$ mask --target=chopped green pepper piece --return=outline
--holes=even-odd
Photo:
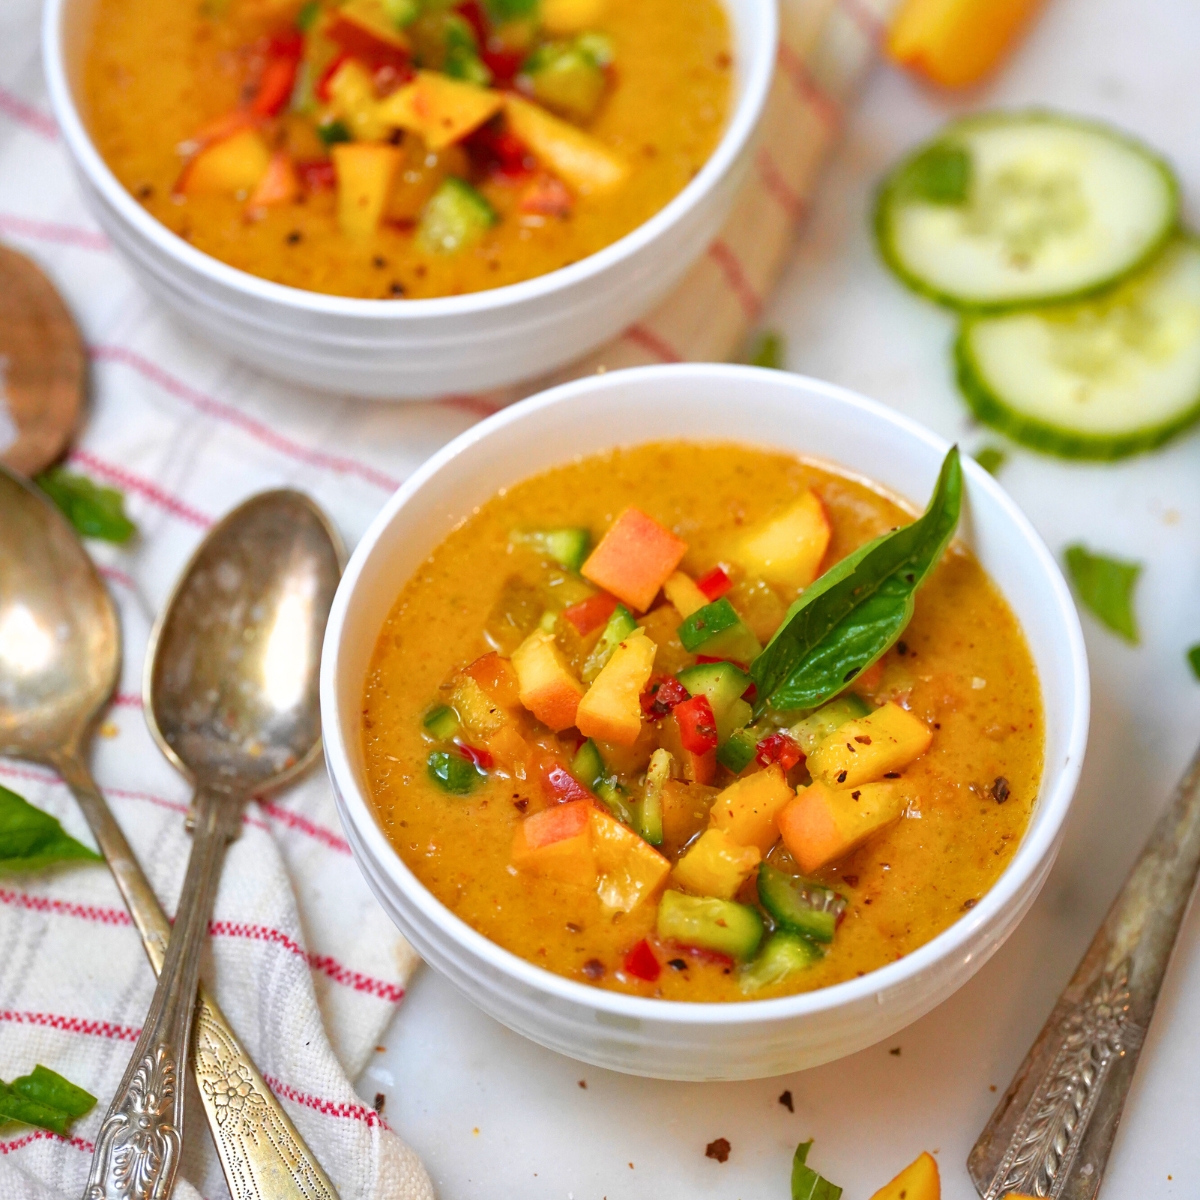
[[[439,705],[427,712],[423,720],[423,726],[429,735],[440,741],[450,741],[458,731],[459,725],[458,717],[453,709],[445,705]]]
[[[427,771],[430,778],[444,790],[454,795],[464,795],[473,790],[481,777],[475,765],[457,753],[442,751],[433,751],[427,759]]]

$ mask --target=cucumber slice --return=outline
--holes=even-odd
[[[611,615],[591,653],[585,663],[581,673],[582,681],[590,683],[597,677],[620,643],[637,629],[637,623],[631,612],[622,604],[618,604]]]
[[[528,546],[567,569],[577,573],[589,554],[591,541],[590,532],[585,528],[570,527],[566,528],[539,530],[514,530],[510,532],[510,541]]]
[[[603,759],[593,740],[588,739],[578,749],[570,765],[570,773],[582,784],[590,790],[594,790],[598,781],[604,778],[605,766]]]
[[[965,310],[990,312],[1079,298],[1109,286],[1151,260],[1175,231],[1178,219],[1179,187],[1170,167],[1147,147],[1104,125],[1043,111],[983,114],[955,122],[898,166],[882,184],[875,209],[875,229],[883,259],[907,285],[941,303]]]
[[[500,218],[485,197],[465,181],[453,176],[447,176],[424,207],[416,231],[416,240],[423,249],[436,253],[454,253],[475,243]]]
[[[959,384],[970,407],[980,419],[1030,447],[1069,458],[1110,460],[1154,448],[1200,418],[1200,240],[1180,237],[1150,267],[1099,298],[1070,305],[963,321],[956,348]]]
[[[746,725],[751,718],[751,708],[741,698],[751,682],[750,677],[729,661],[694,665],[679,672],[677,678],[692,697],[702,694],[708,698],[716,723],[719,742],[726,742],[734,731]]]
[[[429,735],[436,740],[445,741],[451,740],[457,732],[459,727],[458,717],[452,708],[445,705],[439,705],[427,712],[423,720],[423,727]]]
[[[652,754],[648,766],[642,796],[635,806],[636,826],[643,839],[655,846],[661,845],[663,840],[663,807],[662,794],[666,783],[670,778],[673,760],[671,754],[663,748],[658,748]]]
[[[813,941],[827,943],[832,942],[838,919],[847,906],[846,899],[833,890],[820,884],[788,874],[764,862],[759,868],[757,887],[760,902],[780,927]]]
[[[756,756],[757,742],[753,733],[744,728],[734,731],[724,743],[718,746],[717,755],[718,762],[736,775],[740,774]]]
[[[733,901],[712,897],[693,896],[669,889],[663,894],[658,910],[656,927],[659,937],[717,952],[743,961],[753,956],[763,936],[763,922],[756,909]]]
[[[847,693],[817,709],[791,727],[787,732],[800,746],[806,756],[811,754],[823,740],[849,721],[868,715],[872,710],[870,705],[855,693]]]
[[[729,658],[748,664],[763,650],[756,637],[726,598],[722,597],[691,614],[678,626],[678,636],[684,648],[691,652],[715,658]]]

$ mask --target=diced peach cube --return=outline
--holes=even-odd
[[[506,119],[511,132],[530,149],[542,164],[578,193],[598,195],[612,191],[626,180],[630,172],[629,165],[598,138],[552,115],[540,106],[524,99],[513,91],[503,93]]]
[[[747,572],[770,582],[797,589],[807,587],[816,577],[831,537],[831,527],[823,504],[814,492],[808,490],[784,512],[744,535],[735,556]]]
[[[683,572],[675,571],[662,586],[667,599],[678,612],[681,618],[686,618],[709,603],[708,599],[691,578]]]
[[[818,780],[807,787],[799,789],[795,797],[779,813],[778,826],[785,845],[802,870],[811,873],[849,854],[872,836],[899,818],[904,810],[906,799],[900,787],[893,783],[864,784],[854,789],[831,788]]]
[[[512,664],[516,672],[520,702],[541,721],[556,732],[576,724],[577,710],[584,695],[584,687],[572,674],[551,633],[539,629],[534,631],[513,653]]]
[[[852,788],[881,778],[889,772],[899,771],[926,751],[932,740],[932,731],[920,720],[892,701],[866,716],[844,724],[818,744],[807,760],[807,766],[813,777],[835,787]]]
[[[667,878],[672,866],[666,858],[621,822],[606,811],[594,806],[591,813],[592,835],[597,869],[600,874],[597,890],[600,900],[606,907],[625,912],[631,911],[657,892]]]
[[[739,845],[723,830],[710,826],[675,865],[671,876],[674,882],[692,892],[728,899],[733,897],[747,877],[760,863],[762,856],[756,847]]]
[[[875,1193],[870,1200],[940,1200],[940,1176],[936,1161],[928,1152],[924,1152],[889,1183]],[[1007,1200],[1022,1200],[1016,1193],[1007,1193]]]
[[[270,164],[247,202],[247,212],[252,213],[256,210],[291,202],[299,193],[299,180],[288,152],[280,150],[271,155]]]
[[[642,728],[641,694],[650,678],[657,648],[642,629],[638,628],[620,643],[578,704],[574,722],[585,736],[604,742],[612,742],[622,746],[629,746],[636,742]]]
[[[662,586],[676,569],[687,550],[687,543],[640,510],[630,507],[621,513],[582,566],[581,574],[599,587],[615,595],[638,612],[647,611]]]
[[[717,796],[710,814],[711,826],[722,830],[741,846],[755,846],[764,857],[779,838],[777,819],[779,813],[796,795],[788,785],[782,768],[776,763],[759,772],[738,779]]]
[[[511,855],[512,864],[519,870],[579,886],[594,887],[597,877],[590,816],[593,807],[590,801],[581,800],[553,806],[527,817],[517,828],[514,834]]]
[[[458,141],[496,114],[503,104],[503,93],[431,71],[420,71],[414,81],[395,92],[379,103],[375,110],[376,117],[388,125],[408,130],[419,135],[430,149],[436,152]]]
[[[341,231],[353,237],[366,237],[376,232],[402,153],[397,146],[371,143],[339,143],[331,149],[337,177],[337,215]]]
[[[471,676],[495,703],[508,710],[516,710],[520,703],[518,678],[511,661],[493,651],[476,659],[464,669],[464,674]]]
[[[221,140],[212,142],[196,154],[185,167],[176,186],[176,191],[186,195],[251,193],[257,186],[271,166],[271,153],[264,139],[254,128],[244,128]]]

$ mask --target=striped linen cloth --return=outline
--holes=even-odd
[[[74,469],[124,490],[141,534],[125,548],[90,544],[120,610],[125,642],[124,676],[92,756],[97,777],[165,906],[174,908],[189,848],[183,822],[189,792],[152,744],[142,717],[139,685],[148,630],[173,581],[209,525],[242,498],[265,488],[293,485],[315,496],[352,546],[389,495],[428,455],[476,420],[547,383],[596,370],[667,361],[724,359],[739,353],[807,206],[820,164],[836,139],[846,103],[873,56],[890,0],[783,0],[783,44],[751,175],[725,228],[674,295],[605,348],[556,376],[499,392],[396,405],[311,393],[275,382],[194,341],[141,291],[82,207],[46,101],[38,49],[39,0],[6,0],[0,7],[0,237],[37,259],[68,300],[90,351],[93,406],[70,462]],[[267,1079],[346,1200],[422,1200],[433,1191],[419,1160],[352,1085],[385,1033],[417,960],[376,905],[351,861],[324,774],[318,771],[283,795],[251,806],[228,858],[214,914],[206,978]],[[99,1096],[101,1103],[65,1138],[15,1125],[0,1128],[0,1196],[7,1200],[72,1200],[82,1192],[96,1129],[136,1040],[154,981],[114,885],[103,867],[79,867],[39,874],[0,876],[0,1078],[11,1079],[42,1062]],[[86,827],[64,787],[47,771],[0,759],[0,781],[58,817],[72,834],[88,842]],[[228,1193],[199,1112],[190,1125],[178,1198],[217,1200]]]

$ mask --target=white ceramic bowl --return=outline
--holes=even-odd
[[[451,529],[500,488],[573,458],[618,445],[678,437],[737,441],[827,460],[924,506],[948,446],[942,439],[886,408],[840,388],[796,375],[737,366],[684,365],[636,369],[583,379],[521,402],[469,430],[428,461],[393,497],[356,548],[334,600],[323,651],[321,694],[325,749],[340,811],[356,860],[381,903],[425,960],[491,1016],[547,1047],[598,1065],[634,1074],[694,1080],[762,1077],[816,1065],[887,1038],[949,996],[991,956],[1030,907],[1054,861],[1081,766],[1088,728],[1089,690],[1086,657],[1075,608],[1054,559],[1008,495],[971,458],[964,458],[966,498],[959,531],[1011,604],[1026,634],[1040,677],[1046,721],[1045,772],[1032,822],[1014,858],[996,885],[950,928],[908,956],[861,978],[802,995],[721,1005],[666,1002],[596,989],[545,971],[497,946],[464,923],[429,893],[399,858],[374,818],[364,773],[359,721],[369,656],[400,588]]]
[[[776,0],[724,0],[735,40],[735,91],[728,126],[713,155],[687,187],[656,215],[616,243],[568,267],[522,283],[462,296],[420,300],[366,300],[331,296],[283,286],[237,270],[192,247],[149,215],[115,178],[92,143],[77,104],[94,0],[46,0],[43,24],[44,68],[52,105],[89,208],[145,286],[193,330],[235,356],[277,376],[312,387],[396,399],[491,388],[538,375],[581,356],[624,329],[666,295],[718,232],[750,164],[753,134],[771,81],[777,46]]]

